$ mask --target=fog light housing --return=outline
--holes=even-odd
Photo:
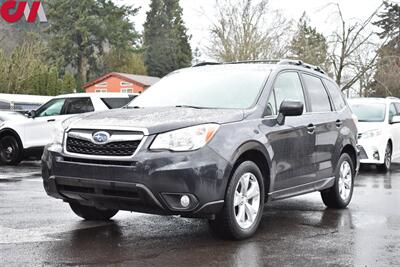
[[[375,151],[373,155],[373,158],[376,160],[380,160],[379,152],[377,151]]]
[[[190,200],[189,196],[185,195],[183,195],[180,200],[181,205],[184,209],[185,208],[189,207],[191,201]]]
[[[165,201],[165,202],[170,209],[174,211],[189,211],[193,210],[197,207],[198,203],[197,199],[194,195],[186,193],[162,193],[162,196]]]

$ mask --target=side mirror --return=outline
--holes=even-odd
[[[31,118],[35,118],[36,116],[36,111],[34,110],[30,110],[32,111],[27,112],[28,117]]]
[[[283,125],[285,122],[285,118],[288,116],[299,116],[303,114],[304,106],[305,105],[301,102],[297,101],[283,101],[281,104],[279,111],[279,114],[277,118],[277,121],[279,125]]]
[[[394,115],[391,121],[390,124],[395,124],[400,123],[400,116],[396,115],[395,117]]]

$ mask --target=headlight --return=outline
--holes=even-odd
[[[64,137],[64,133],[65,131],[71,124],[81,118],[79,116],[75,116],[64,120],[65,121],[60,121],[56,122],[52,137],[52,143],[62,145]]]
[[[361,138],[365,139],[370,138],[376,137],[381,135],[382,134],[382,130],[371,130],[369,131],[368,131],[364,133],[361,134]]]
[[[197,126],[185,128],[169,132],[157,135],[150,148],[152,150],[161,150],[184,151],[191,151],[196,150],[204,146],[212,139],[216,132],[219,128],[219,124],[205,124]]]
[[[55,125],[55,126],[52,137],[52,144],[57,144],[61,145],[63,141],[65,127],[64,129],[63,124],[62,122],[57,122]]]

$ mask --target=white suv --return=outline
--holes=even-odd
[[[17,165],[22,160],[31,157],[38,157],[42,154],[44,146],[48,144],[51,140],[51,136],[57,121],[62,121],[74,115],[88,112],[99,111],[123,107],[131,101],[137,94],[113,93],[93,93],[91,94],[78,94],[60,95],[50,100],[35,111],[29,112],[26,118],[18,120],[8,120],[0,123],[0,163],[7,165]]]
[[[400,155],[400,99],[392,97],[386,98],[359,98],[349,99],[349,103],[353,112],[358,117],[358,142],[365,151],[364,158],[359,161],[364,164],[376,164],[378,168],[383,171],[388,171],[390,168],[392,159],[397,159]]]

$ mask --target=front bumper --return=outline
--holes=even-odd
[[[361,151],[362,153],[360,159],[360,163],[365,164],[384,164],[385,152],[387,142],[382,141],[379,139],[370,138],[368,139],[359,139],[358,141],[359,145],[362,149]]]
[[[113,209],[133,211],[155,214],[174,215],[181,215],[187,217],[210,217],[219,212],[223,206],[226,187],[232,167],[228,162],[211,149],[206,147],[194,152],[177,153],[165,151],[161,152],[153,152],[143,149],[130,161],[102,161],[68,157],[62,153],[61,148],[50,146],[46,147],[42,159],[42,174],[45,189],[48,195],[69,202],[77,202],[84,205]],[[179,198],[184,195],[188,195],[191,201],[189,206],[185,208],[180,205]]]

